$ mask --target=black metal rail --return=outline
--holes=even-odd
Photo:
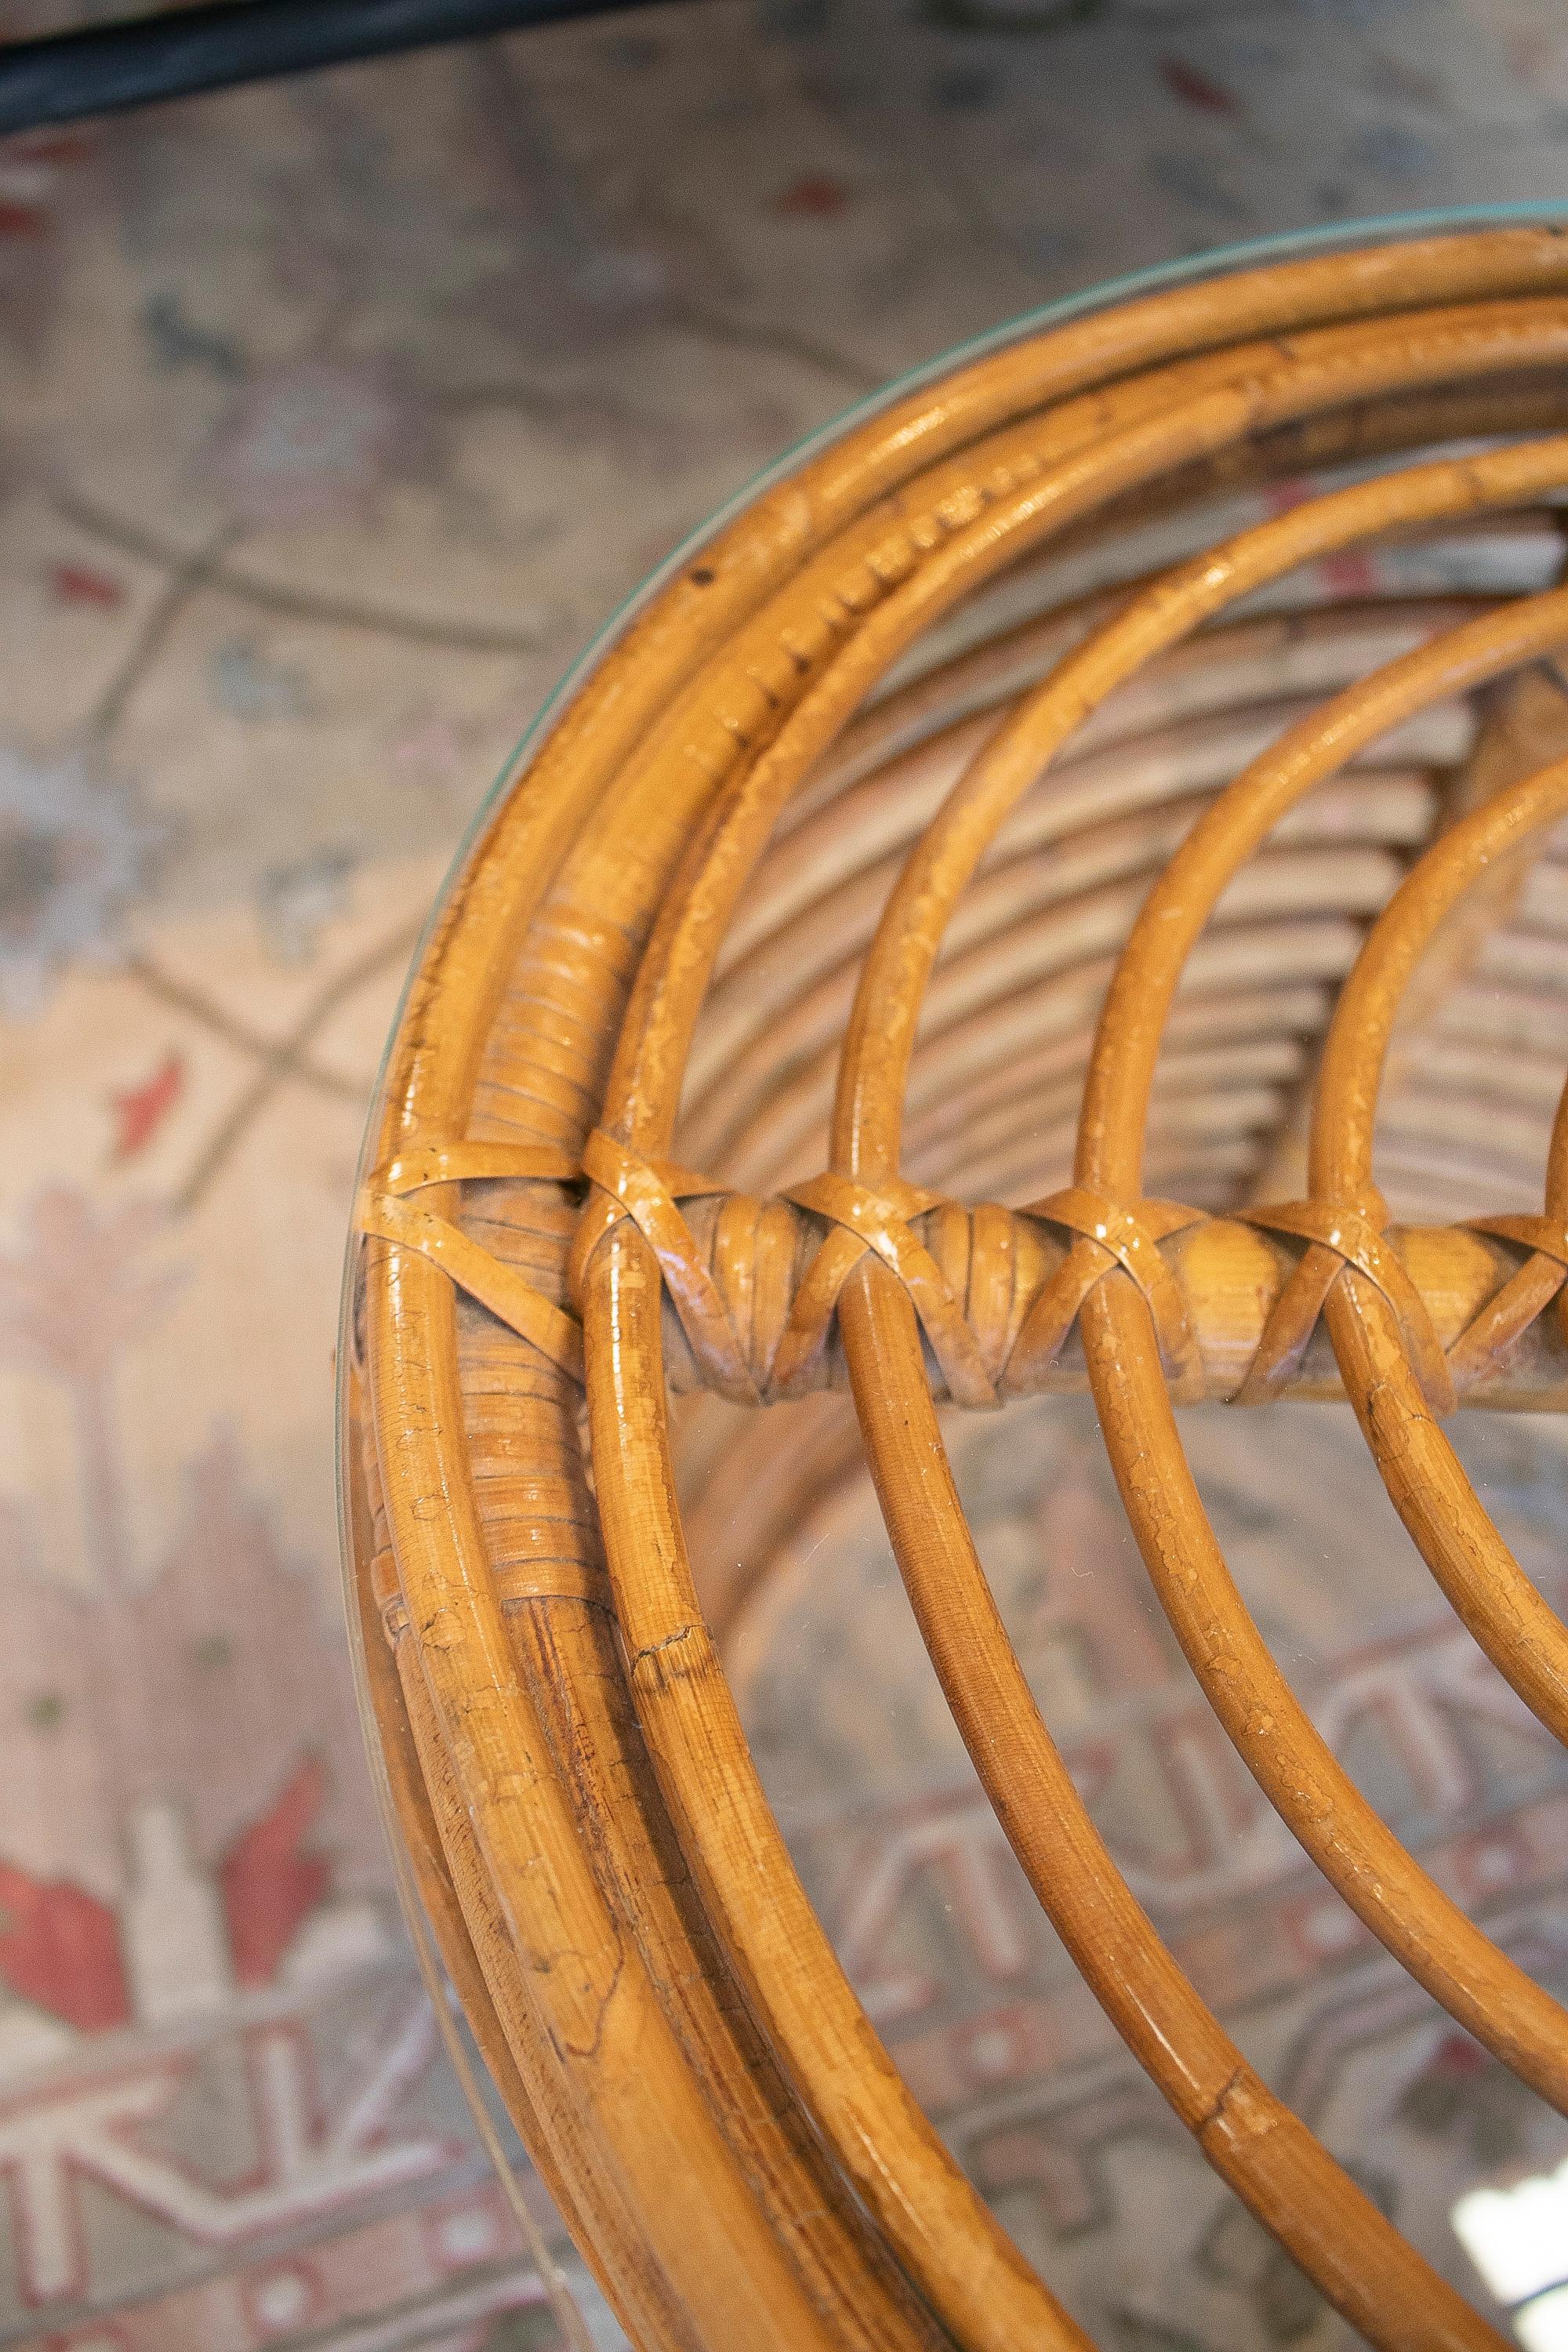
[[[0,45],[0,135],[132,108],[226,87],[474,37],[660,4],[663,0],[220,0],[220,4],[182,8],[38,39]]]

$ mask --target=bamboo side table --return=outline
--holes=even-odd
[[[1568,2113],[1568,2016],[1439,1889],[1348,1779],[1293,1694],[1231,1577],[1184,1455],[1177,1405],[1347,1394],[1405,1528],[1490,1664],[1558,1738],[1568,1736],[1568,1632],[1507,1549],[1442,1430],[1456,1407],[1568,1404],[1568,1112],[1542,1105],[1542,1070],[1562,1063],[1568,870],[1552,856],[1568,813],[1568,588],[1420,585],[1420,553],[1485,530],[1552,535],[1568,492],[1568,233],[1527,222],[1294,254],[1077,306],[932,373],[829,434],[675,561],[568,686],[490,803],[416,961],[367,1148],[342,1349],[346,1544],[367,1706],[408,1867],[473,2031],[532,2156],[634,2343],[663,2352],[1083,2347],[1088,2341],[964,2179],[887,2054],[806,1900],[750,1759],[717,1642],[733,1592],[698,1595],[677,1500],[672,1389],[758,1409],[728,1454],[774,1497],[810,1490],[826,1423],[791,1401],[847,1386],[909,1599],[953,1716],[1016,1855],[1089,1989],[1219,2175],[1369,2343],[1401,2352],[1477,2352],[1501,2340],[1426,2263],[1245,2060],[1139,1907],[1069,1779],[999,1616],[956,1495],[937,1412],[1087,1384],[1153,1591],[1225,1732],[1308,1856],[1433,2000],[1544,2099]],[[1399,1226],[1373,1181],[1379,1088],[1433,971],[1511,923],[1513,994],[1484,1036],[1485,1100],[1438,1070],[1416,1162],[1496,1213]],[[1140,760],[1127,747],[1150,700],[1205,714],[1179,760]],[[1369,544],[1408,551],[1416,586],[1367,593],[1356,559]],[[684,1455],[687,1491],[736,1483],[713,1439]],[[1433,751],[1457,710],[1475,731],[1458,764]]]

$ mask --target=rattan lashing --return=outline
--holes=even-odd
[[[1498,1669],[1559,1738],[1568,1729],[1568,1633],[1507,1551],[1438,1426],[1455,1402],[1568,1402],[1568,1114],[1557,1113],[1542,1206],[1447,1226],[1392,1226],[1373,1181],[1373,1124],[1395,1013],[1430,940],[1568,814],[1568,733],[1461,797],[1394,891],[1331,841],[1286,872],[1262,845],[1347,769],[1414,850],[1397,774],[1368,765],[1389,733],[1459,695],[1498,695],[1568,647],[1568,593],[1417,599],[1356,625],[1406,639],[1213,780],[1218,797],[1129,792],[1122,835],[1086,840],[1050,797],[1075,744],[1152,665],[1237,659],[1268,625],[1231,608],[1370,541],[1552,508],[1567,483],[1568,237],[1522,227],[1298,259],[1119,305],[972,362],[847,430],[739,513],[645,604],[531,750],[447,894],[402,1015],[363,1197],[346,1460],[371,1703],[400,1822],[448,1969],[520,2129],[635,2342],[650,2347],[1033,2347],[1086,2341],[973,2193],[889,2062],[811,1911],[759,1786],[697,1591],[675,1501],[666,1374],[757,1404],[847,1381],[909,1596],[958,1724],[1019,1860],[1090,1987],[1215,2168],[1371,2343],[1468,2347],[1499,2341],[1257,2076],[1160,1941],[1087,1816],[998,1619],[948,1470],[933,1396],[976,1407],[1087,1380],[1152,1584],[1226,1733],[1300,1842],[1364,1922],[1464,2027],[1568,2112],[1568,2018],[1426,1875],[1347,1779],[1291,1693],[1229,1577],[1183,1455],[1172,1399],[1344,1391],[1431,1571]],[[1321,1046],[1305,1199],[1222,1213],[1164,1196],[1226,1175],[1224,1154],[1145,1150],[1166,1026],[1209,1075],[1305,1030],[1331,936],[1347,975]],[[1359,470],[1147,576],[1099,586],[867,703],[927,630],[1057,550],[1300,467]],[[940,1129],[906,1109],[921,1025],[944,991],[951,1058],[1020,1207],[967,1206],[905,1171]],[[1072,1042],[1098,1005],[1070,1166],[1030,1187],[1007,1121],[1033,1087],[1076,1085]],[[678,1133],[683,1086],[710,996],[729,1027]],[[782,838],[775,931],[746,927],[758,859]],[[1037,811],[1032,854],[975,877],[1014,811]],[[789,999],[786,943],[812,931],[840,947]],[[798,1154],[826,1114],[825,1043],[841,1027],[824,1166]],[[685,1132],[726,1139],[703,1173],[676,1156]],[[945,964],[938,954],[966,904],[987,909]],[[1219,984],[1178,994],[1206,953]],[[941,794],[918,771],[951,754]]]

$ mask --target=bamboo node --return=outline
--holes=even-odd
[[[1309,1246],[1272,1308],[1258,1352],[1237,1402],[1253,1404],[1276,1394],[1298,1365],[1331,1291],[1350,1276],[1361,1276],[1381,1293],[1394,1315],[1425,1398],[1439,1418],[1456,1410],[1455,1384],[1427,1307],[1404,1264],[1384,1235],[1388,1214],[1381,1195],[1369,1184],[1345,1202],[1310,1199],[1239,1212],[1244,1222],[1305,1240]]]
[[[1202,1393],[1203,1377],[1194,1332],[1181,1292],[1159,1244],[1205,1220],[1205,1213],[1163,1200],[1144,1200],[1134,1211],[1124,1210],[1094,1189],[1073,1185],[1026,1206],[1020,1214],[1066,1229],[1076,1237],[1058,1274],[1039,1295],[1019,1337],[1019,1347],[1033,1368],[1042,1357],[1053,1362],[1089,1291],[1118,1267],[1144,1295],[1154,1322],[1163,1361],[1178,1394]]]

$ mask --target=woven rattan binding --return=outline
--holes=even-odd
[[[751,1764],[675,1506],[668,1383],[762,1404],[847,1383],[909,1596],[956,1720],[1018,1859],[1093,1992],[1217,2171],[1370,2343],[1436,2352],[1499,2343],[1249,2066],[1159,1939],[1088,1818],[1000,1623],[953,1487],[932,1399],[977,1407],[1087,1381],[1152,1585],[1225,1730],[1302,1846],[1365,1924],[1466,2030],[1568,2113],[1568,2018],[1429,1878],[1345,1776],[1288,1685],[1229,1576],[1183,1454],[1173,1402],[1347,1393],[1408,1530],[1470,1633],[1543,1725],[1568,1737],[1568,1633],[1507,1551],[1440,1428],[1455,1404],[1568,1402],[1568,1116],[1541,1094],[1558,1041],[1551,919],[1510,929],[1518,1018],[1491,1053],[1479,1140],[1452,1087],[1458,1154],[1508,1175],[1510,1198],[1461,1224],[1393,1224],[1373,1182],[1373,1132],[1398,1013],[1518,909],[1525,863],[1568,815],[1568,591],[1343,594],[1357,550],[1501,528],[1552,537],[1568,470],[1568,237],[1520,227],[1289,261],[1111,307],[973,360],[848,428],[740,512],[646,603],[528,753],[447,894],[401,1015],[358,1216],[344,1455],[369,1698],[402,1836],[458,1993],[520,2130],[633,2340],[643,2347],[1038,2347],[1087,2342],[960,2173],[881,2046],[805,1899]],[[1295,1201],[1269,1202],[1247,1073],[1300,1070],[1306,1158]],[[1144,686],[1211,714],[1187,770],[1151,779],[1126,746]],[[1537,1209],[1494,1142],[1529,1113],[1547,1165]],[[1420,731],[1457,708],[1479,715],[1469,754],[1440,773]],[[1141,573],[1138,536],[1158,522],[1168,551]]]

